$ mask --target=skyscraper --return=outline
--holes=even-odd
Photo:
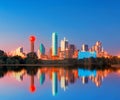
[[[98,54],[101,52],[103,52],[102,47],[103,49],[102,44],[102,42],[98,41],[97,41],[93,47],[92,45],[91,51],[96,51],[97,55]]]
[[[81,50],[82,51],[88,51],[89,49],[88,50],[88,45],[84,44],[83,43]]]
[[[69,50],[70,54],[69,52],[69,58],[72,58],[74,54],[76,48],[74,44],[70,44],[69,46]]]
[[[57,56],[58,54],[58,36],[56,32],[55,32],[53,33],[52,34],[52,56]]]
[[[95,51],[99,54],[102,50],[102,43],[103,42],[97,41],[95,45]]]
[[[61,47],[61,51],[65,51],[68,47],[68,39],[67,41],[65,37],[64,36],[64,40],[61,40],[61,45],[60,43]]]
[[[45,55],[45,48],[43,44],[41,42],[39,49],[40,53],[43,55]]]
[[[69,46],[69,50],[71,50],[71,53],[74,54],[75,49],[76,49],[74,44],[70,44]]]

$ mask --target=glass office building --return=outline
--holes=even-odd
[[[41,54],[44,55],[45,53],[45,48],[43,44],[41,42],[39,49]]]
[[[55,32],[53,33],[52,34],[52,56],[57,56],[58,54],[58,36],[56,32]]]
[[[91,52],[87,51],[83,52],[80,51],[78,54],[78,59],[90,58],[91,57],[96,58],[97,56],[96,52]]]

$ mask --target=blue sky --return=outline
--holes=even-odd
[[[0,49],[2,49],[8,52],[20,46],[24,47],[25,51],[29,51],[29,42],[28,37],[32,34],[36,36],[37,40],[35,46],[36,51],[40,43],[42,43],[45,45],[46,49],[50,47],[51,45],[51,36],[52,32],[58,32],[59,40],[59,41],[65,37],[69,40],[69,43],[76,44],[77,48],[80,49],[83,42],[84,43],[88,44],[90,48],[97,40],[98,40],[102,41],[104,49],[108,51],[110,53],[116,55],[120,54],[120,49],[119,45],[120,41],[119,36],[120,38],[120,1],[118,0],[64,0],[0,0]]]

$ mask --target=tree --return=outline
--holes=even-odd
[[[0,50],[0,57],[5,55],[4,51],[2,50]]]
[[[12,57],[10,57],[6,60],[6,64],[20,64],[19,60]]]
[[[27,58],[38,59],[37,54],[35,52],[31,52],[27,54]]]
[[[25,63],[28,64],[37,64],[38,60],[38,58],[35,52],[32,52],[28,53],[26,58],[25,59]]]
[[[24,64],[24,61],[22,57],[20,56],[14,56],[11,58],[18,60],[19,62],[19,64]]]
[[[0,64],[5,64],[6,62],[7,56],[5,52],[1,50],[0,51]]]

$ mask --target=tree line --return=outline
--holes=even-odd
[[[78,59],[80,60],[76,59],[70,59],[58,60],[52,61],[54,60],[45,60],[47,61],[39,59],[38,60],[37,54],[35,52],[31,52],[27,54],[26,58],[23,59],[22,57],[18,56],[7,56],[7,55],[4,51],[0,50],[0,64],[47,64],[45,63],[52,64],[68,64],[66,63],[84,66],[91,66],[89,65],[93,66],[94,65],[103,66],[115,64],[120,64],[120,58],[119,58],[116,56],[115,56],[108,58],[103,58],[105,57],[99,58],[90,58]]]

